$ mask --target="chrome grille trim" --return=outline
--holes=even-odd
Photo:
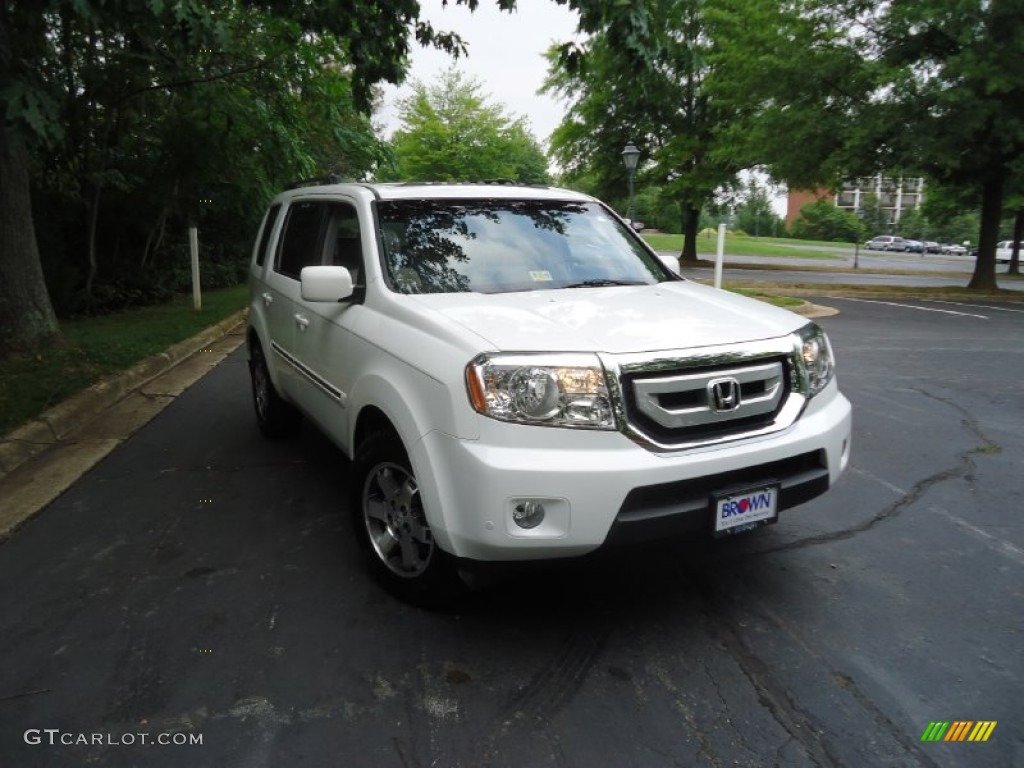
[[[788,428],[798,419],[807,403],[807,376],[800,353],[801,343],[798,335],[794,333],[786,336],[758,341],[660,352],[599,355],[605,368],[608,389],[619,430],[632,440],[654,452],[670,452],[714,445],[771,434]],[[707,382],[724,377],[737,377],[737,372],[753,371],[752,380],[772,370],[777,371],[777,383],[748,411],[739,409],[722,414],[722,419],[702,416],[685,408],[665,408],[648,398],[668,391],[669,382],[682,380],[685,384],[690,377]],[[653,435],[633,418],[634,410],[660,425],[667,420],[666,429],[678,429],[680,434],[669,439]],[[709,427],[727,428],[730,421],[737,421],[737,430],[713,435],[685,435],[687,425],[697,431]],[[749,421],[769,417],[773,410],[775,414],[770,423],[750,426]],[[627,391],[640,392],[644,393],[631,398]],[[704,419],[686,422],[687,418]],[[685,426],[674,426],[681,420]]]
[[[764,364],[653,378],[640,379],[633,383],[635,405],[639,410],[661,426],[672,429],[683,429],[690,426],[724,422],[774,412],[783,396],[783,366],[778,360]],[[714,407],[711,388],[719,379],[733,379],[740,385],[741,393],[744,385],[763,385],[762,393],[751,396],[742,393],[735,408],[718,410]],[[670,395],[690,394],[695,403],[689,407],[668,407],[664,402]]]

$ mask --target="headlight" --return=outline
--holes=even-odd
[[[504,421],[550,426],[602,429],[614,429],[615,422],[610,403],[603,369],[597,357],[590,354],[572,353],[568,354],[507,354],[481,355],[467,366],[466,375],[469,398],[474,409],[484,415]]]
[[[824,389],[834,376],[835,370],[835,364],[831,345],[825,332],[818,326],[812,323],[804,327],[798,332],[801,340],[801,347],[800,352],[806,372],[808,388],[808,397],[813,397]]]

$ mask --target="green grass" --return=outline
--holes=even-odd
[[[837,260],[843,258],[837,254],[825,251],[807,250],[800,246],[828,245],[834,247],[843,247],[845,244],[829,243],[821,243],[813,241],[784,240],[726,235],[725,254],[739,256],[768,256],[794,258],[828,260]],[[641,236],[656,250],[681,252],[683,245],[683,235],[659,234],[646,234]],[[698,253],[714,253],[717,248],[717,236],[698,235],[697,247]]]
[[[133,309],[113,314],[62,322],[63,342],[50,345],[33,356],[21,356],[3,361],[0,371],[0,435],[8,431],[106,376],[128,368],[140,361],[190,337],[245,307],[247,300],[247,286],[204,292],[201,311],[193,312],[191,295],[177,298],[166,304]]]
[[[724,282],[723,287],[728,291],[759,300],[779,307],[788,308],[799,306],[805,303],[803,299],[774,294],[766,291],[748,287],[743,285],[731,282]]]

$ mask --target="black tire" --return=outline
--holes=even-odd
[[[451,608],[460,603],[467,593],[466,585],[459,576],[455,559],[436,544],[425,515],[416,480],[405,450],[397,436],[388,431],[370,434],[359,447],[353,462],[351,511],[356,535],[373,577],[389,592],[402,600],[427,608]]]
[[[262,434],[268,438],[277,439],[294,435],[301,425],[302,417],[299,411],[282,399],[276,391],[268,371],[264,354],[258,341],[253,341],[249,364],[254,406],[258,426]]]

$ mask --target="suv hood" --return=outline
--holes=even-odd
[[[622,353],[669,350],[737,343],[782,336],[797,330],[808,321],[798,315],[758,301],[686,281],[643,286],[624,286],[550,290],[485,295],[469,293],[409,295],[419,307],[438,313],[486,341],[492,351],[576,351]]]

